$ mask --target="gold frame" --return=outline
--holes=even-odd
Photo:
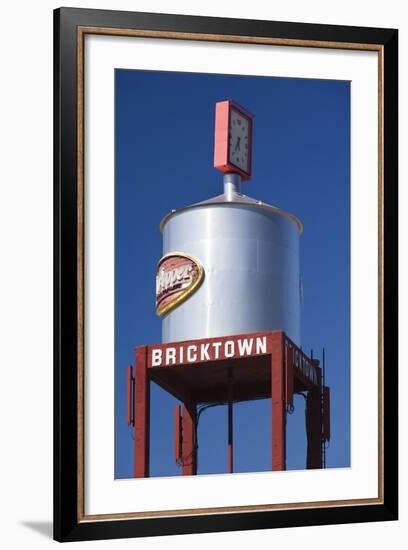
[[[384,380],[383,327],[384,217],[383,205],[384,201],[383,132],[384,125],[383,114],[384,47],[380,44],[366,44],[271,38],[244,36],[158,31],[78,26],[77,31],[77,169],[78,195],[77,205],[78,227],[77,235],[78,255],[77,272],[78,294],[78,306],[77,310],[78,330],[78,440],[77,445],[78,475],[77,492],[78,522],[166,517],[179,516],[189,516],[281,510],[291,510],[384,504]],[[374,498],[342,500],[301,502],[286,504],[257,505],[168,510],[143,512],[85,515],[84,456],[84,222],[84,41],[87,34],[168,39],[271,45],[316,48],[374,51],[378,52],[378,337],[378,497]]]

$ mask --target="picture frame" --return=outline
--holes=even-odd
[[[398,34],[397,30],[281,22],[67,8],[54,11],[54,408],[54,538],[59,541],[68,541],[194,533],[393,520],[398,519],[398,364],[397,263],[398,191]],[[378,155],[375,168],[378,179],[377,215],[378,289],[375,305],[378,310],[378,341],[371,347],[377,358],[378,368],[374,370],[373,381],[377,389],[377,416],[373,421],[378,438],[377,472],[378,490],[375,497],[329,500],[309,500],[257,505],[249,504],[244,498],[234,506],[145,510],[134,513],[118,511],[98,514],[86,513],[87,478],[84,467],[85,448],[90,435],[85,426],[87,361],[84,332],[88,289],[85,284],[84,272],[88,250],[85,239],[89,221],[85,218],[84,199],[87,159],[84,107],[87,91],[84,86],[85,38],[92,35],[111,36],[128,41],[135,37],[152,41],[170,40],[179,43],[249,44],[254,47],[290,48],[292,52],[330,50],[355,53],[373,52],[377,56],[378,70],[375,93],[378,98],[378,133],[375,137]],[[362,224],[367,213],[361,212]]]

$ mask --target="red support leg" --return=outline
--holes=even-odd
[[[134,420],[135,424],[134,435],[134,478],[144,478],[149,477],[149,455],[150,409],[150,385],[147,364],[147,346],[139,346],[136,350],[135,385],[135,409]]]
[[[233,380],[232,371],[233,370],[229,369],[228,376],[228,429],[228,472],[233,474]]]
[[[174,453],[175,463],[179,466],[182,459],[182,424],[181,407],[178,403],[175,408],[174,425]]]
[[[197,471],[196,436],[195,432],[196,420],[196,406],[192,404],[183,404],[182,423],[182,454],[183,460],[182,475],[196,475]]]
[[[272,335],[271,379],[272,409],[272,471],[286,470],[286,410],[284,398],[284,364],[283,333],[277,333]]]
[[[233,473],[233,405],[232,401],[229,401],[228,406],[228,473]]]
[[[322,469],[322,410],[320,386],[319,386],[308,392],[306,407],[307,429],[307,469]]]

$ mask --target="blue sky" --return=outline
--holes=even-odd
[[[326,382],[331,388],[331,441],[327,451],[327,467],[347,467],[350,463],[350,321],[350,82],[336,81],[124,70],[115,71],[115,478],[130,478],[133,471],[133,431],[126,426],[126,368],[134,359],[134,346],[161,342],[161,323],[155,312],[155,269],[162,252],[159,222],[168,211],[212,197],[222,192],[222,174],[213,168],[214,103],[224,99],[233,99],[255,115],[254,130],[253,178],[243,185],[243,193],[293,213],[304,223],[304,231],[300,243],[300,262],[304,291],[301,329],[303,349],[308,353],[312,347],[315,356],[320,357],[322,346],[326,348]],[[269,400],[234,405],[234,470],[238,472],[269,471],[271,466],[271,404]],[[151,393],[151,451],[150,468],[152,476],[171,476],[182,474],[173,459],[173,416],[176,400],[153,383]],[[227,407],[207,409],[200,417],[198,474],[226,473],[227,468]],[[305,469],[306,441],[303,396],[295,396],[295,412],[287,420],[287,469]]]

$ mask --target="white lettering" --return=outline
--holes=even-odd
[[[215,342],[211,344],[215,350],[215,359],[219,359],[220,350],[221,344],[221,342]]]
[[[167,348],[166,351],[166,365],[175,364],[176,362],[176,349],[174,348]]]
[[[156,295],[158,295],[164,291],[170,289],[170,290],[174,287],[175,283],[179,284],[181,282],[183,287],[185,287],[192,283],[193,277],[192,270],[193,272],[193,265],[188,264],[169,270],[164,269],[166,268],[161,268],[158,273],[156,277]]]
[[[201,361],[206,360],[210,361],[210,357],[208,353],[209,346],[210,344],[208,343],[206,344],[201,344]]]
[[[225,351],[225,357],[233,357],[234,355],[234,342],[232,341],[229,341],[225,342],[225,348],[224,353]]]
[[[294,367],[302,372],[303,375],[309,380],[315,384],[317,384],[317,373],[316,369],[312,363],[306,358],[302,355],[295,351],[294,363]]]
[[[259,354],[266,354],[267,351],[266,336],[262,337],[257,337],[256,342],[256,353]]]
[[[151,366],[154,367],[168,365],[176,365],[180,364],[219,360],[225,358],[231,358],[235,356],[242,357],[247,357],[253,355],[266,355],[268,345],[267,336],[259,336],[255,337],[211,342],[206,341],[188,345],[179,344],[175,344],[162,348],[153,348],[151,351]],[[317,384],[317,373],[313,364],[302,354],[295,350],[293,366],[312,382]]]
[[[195,345],[191,345],[187,347],[187,360],[188,362],[192,362],[197,361],[197,348]],[[190,353],[193,352],[195,353]]]
[[[252,351],[253,342],[253,338],[242,340],[238,340],[238,345],[239,355],[241,356],[246,355],[250,355]]]
[[[152,352],[152,365],[153,367],[158,366],[160,366],[162,361],[162,350],[160,349],[153,349]]]

